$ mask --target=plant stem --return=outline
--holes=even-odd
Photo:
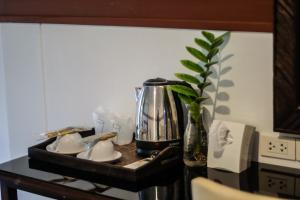
[[[200,90],[200,96],[203,96],[204,88]],[[206,76],[203,80],[204,85],[205,84],[207,80],[207,78]],[[207,67],[205,72],[207,73],[209,70],[209,68]],[[212,60],[208,60],[208,63],[212,62],[210,61]]]

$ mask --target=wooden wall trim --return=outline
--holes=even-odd
[[[25,0],[0,0],[0,22],[22,22],[45,23],[78,24],[105,25],[130,26],[153,27],[183,28],[196,29],[209,29],[220,30],[243,31],[249,31],[272,32],[273,10],[273,0],[226,0],[228,1],[220,0],[121,0]]]
[[[299,74],[300,60],[299,56],[300,48],[300,38],[298,34],[300,30],[299,26],[300,16],[300,2],[293,0],[276,0],[275,8],[274,41],[274,118],[274,131],[281,132],[300,134],[300,72]]]

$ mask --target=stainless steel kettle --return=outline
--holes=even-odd
[[[180,83],[176,81],[170,81],[160,78],[150,79],[144,82],[142,88],[136,88],[136,99],[137,103],[136,116],[136,126],[135,137],[137,149],[137,153],[141,155],[149,155],[156,151],[160,151],[170,145],[182,145],[182,136],[184,127],[183,120],[183,108],[177,94],[167,89],[167,86]]]

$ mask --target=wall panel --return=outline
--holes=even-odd
[[[226,0],[228,1],[220,0],[157,0],[25,0],[0,0],[0,21],[5,22],[27,22],[50,23],[79,24],[113,25],[130,26],[162,27],[222,30],[255,31],[272,32],[273,0]]]

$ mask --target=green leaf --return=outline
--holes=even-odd
[[[175,76],[180,79],[187,82],[195,84],[198,84],[196,85],[200,84],[200,81],[195,77],[191,75],[182,73],[175,73]]]
[[[201,90],[203,90],[208,86],[212,84],[209,82],[204,82],[197,85],[199,86],[197,87]]]
[[[206,64],[208,61],[208,60],[204,54],[200,51],[192,47],[186,47],[187,51],[195,57],[201,61],[205,62]]]
[[[178,95],[181,101],[186,104],[191,104],[194,100],[194,99],[188,96],[181,94]]]
[[[208,51],[211,49],[211,45],[207,42],[199,38],[195,38],[195,43],[197,44],[204,49]]]
[[[201,77],[206,78],[214,72],[211,71],[206,71],[200,74]]]
[[[221,36],[220,38],[216,38],[213,42],[211,46],[211,48],[214,48],[220,46],[224,41],[224,40]]]
[[[210,42],[213,43],[213,42],[215,38],[214,34],[211,33],[207,31],[202,31],[202,35]]]
[[[228,31],[224,33],[216,38],[216,39],[220,38],[224,38],[223,39],[231,34],[230,33],[229,31]]]
[[[215,62],[212,62],[205,64],[205,67],[209,68],[209,67],[218,63],[218,61],[213,61]]]
[[[199,97],[196,99],[197,104],[198,103],[200,103],[206,100],[207,99],[209,98],[205,97],[201,97],[203,96]]]
[[[171,85],[169,86],[168,87],[168,88],[175,92],[177,92],[177,93],[192,97],[197,97],[199,96],[197,92],[192,88],[186,86],[180,85]]]
[[[181,60],[182,65],[191,70],[198,73],[202,73],[204,71],[202,67],[199,65],[189,60]]]
[[[219,51],[219,49],[217,48],[212,49],[208,54],[207,57],[210,61]]]

